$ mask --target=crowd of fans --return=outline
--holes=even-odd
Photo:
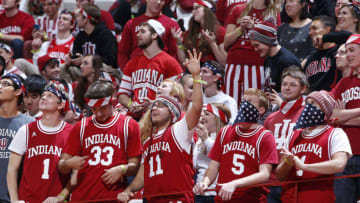
[[[100,9],[94,0],[77,0],[74,11],[62,9],[62,0],[0,0],[0,202],[122,202],[141,199],[145,202],[274,202],[333,202],[342,203],[357,202],[360,197],[360,177],[334,179],[335,176],[352,175],[360,173],[360,97],[360,2],[345,0],[116,0],[108,11]],[[298,181],[323,178],[323,180],[286,184],[282,181]],[[268,187],[253,185],[271,183]]]

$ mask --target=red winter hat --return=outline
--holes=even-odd
[[[261,23],[255,25],[253,29],[249,32],[250,34],[250,39],[259,41],[260,42],[265,44],[274,46],[278,44],[277,37],[277,29],[275,25],[276,24],[276,20],[274,17],[270,16],[271,17],[268,17]]]
[[[323,90],[319,91],[314,91],[309,94],[306,98],[306,100],[309,98],[311,98],[316,101],[319,105],[321,109],[325,114],[325,119],[326,121],[330,119],[331,115],[332,115],[333,109],[335,106],[336,102],[331,93]]]

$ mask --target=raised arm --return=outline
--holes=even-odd
[[[200,59],[202,55],[202,53],[197,54],[195,49],[193,49],[193,53],[191,53],[188,49],[188,57],[185,61],[184,65],[192,75],[193,77],[193,84],[192,105],[190,109],[187,113],[186,115],[186,119],[187,125],[189,130],[192,130],[197,124],[199,120],[201,114],[203,103],[202,91],[201,87],[200,68]]]

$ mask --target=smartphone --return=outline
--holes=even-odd
[[[40,30],[40,25],[36,24],[34,24],[33,29],[38,30],[36,31]]]

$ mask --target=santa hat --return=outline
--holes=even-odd
[[[160,37],[165,33],[165,29],[163,25],[158,21],[153,19],[151,19],[147,21],[148,25],[150,25]]]
[[[311,98],[316,101],[319,105],[321,109],[325,114],[325,120],[329,120],[331,116],[336,103],[335,99],[333,97],[329,92],[322,90],[320,91],[315,91],[309,94],[306,98],[306,100],[310,98]]]
[[[250,39],[255,40],[268,45],[274,46],[278,44],[277,37],[277,29],[275,25],[276,23],[275,24],[276,21],[274,17],[270,16],[263,22],[255,25],[253,29],[249,32],[250,36]]]

